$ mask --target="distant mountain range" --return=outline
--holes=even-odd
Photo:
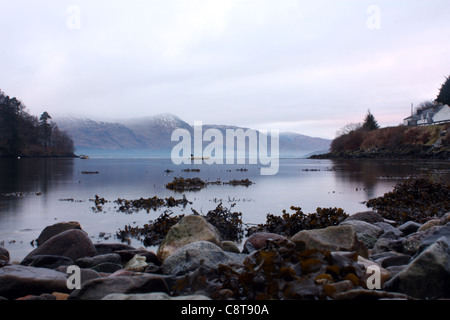
[[[175,129],[186,129],[193,135],[194,127],[173,114],[166,113],[153,116],[134,119],[129,119],[114,121],[97,121],[92,119],[75,116],[53,118],[59,128],[67,132],[73,139],[77,154],[86,154],[92,157],[170,157],[171,150],[179,142],[171,142],[171,135]],[[291,132],[282,132],[279,139],[280,157],[304,157],[310,154],[318,154],[328,152],[332,140],[311,137]],[[217,129],[225,135],[226,129],[249,129],[235,126],[217,125],[205,125],[202,130]],[[209,142],[204,142],[205,147]]]

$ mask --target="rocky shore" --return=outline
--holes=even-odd
[[[38,246],[21,261],[11,261],[7,250],[0,247],[0,299],[13,300],[246,300],[273,299],[277,300],[310,299],[341,300],[375,299],[437,299],[450,298],[450,212],[422,224],[410,221],[400,225],[393,221],[387,220],[373,210],[354,214],[338,225],[320,229],[303,230],[288,238],[278,234],[263,232],[256,233],[247,238],[241,251],[236,243],[222,240],[220,232],[200,215],[187,215],[171,228],[156,252],[119,243],[94,244],[78,222],[63,222],[45,228],[37,240]],[[77,289],[77,279],[80,285]]]
[[[397,148],[393,147],[386,148],[380,147],[381,148],[362,149],[345,151],[333,152],[317,155],[310,156],[309,159],[417,159],[440,160],[446,160],[450,159],[450,147],[442,147],[436,148],[432,146],[427,146],[417,145],[415,146],[402,146]]]

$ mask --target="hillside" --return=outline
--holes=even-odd
[[[194,129],[191,125],[174,115],[168,113],[136,119],[124,119],[113,122],[98,121],[81,117],[61,117],[57,119],[59,127],[66,131],[72,136],[77,154],[87,154],[91,156],[124,157],[135,157],[156,156],[169,157],[172,149],[178,142],[171,142],[171,135],[175,129],[186,129],[192,134]],[[280,133],[280,156],[285,157],[302,157],[315,152],[322,152],[329,149],[331,140],[310,137],[303,134],[289,133]],[[202,130],[217,129],[225,136],[226,129],[237,129],[241,127],[224,125],[204,124]],[[240,128],[246,130],[249,128]]]
[[[57,119],[59,126],[69,133],[73,138],[76,148],[91,148],[97,145],[101,142],[101,148],[106,149],[135,148],[145,147],[145,142],[135,135],[132,130],[119,123],[113,123],[93,120],[80,117],[63,117]]]
[[[332,141],[330,152],[326,154],[310,156],[310,158],[320,159],[341,158],[406,158],[429,159],[450,159],[450,124],[445,124],[441,125],[421,126],[400,126],[383,128],[371,131],[356,130],[340,136]]]
[[[43,112],[40,117],[29,114],[24,104],[15,97],[11,98],[0,90],[0,157],[16,158],[19,157],[75,157],[73,142],[70,137],[65,131],[60,129],[57,124],[47,112]]]

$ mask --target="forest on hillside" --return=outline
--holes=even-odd
[[[29,114],[24,104],[15,97],[11,98],[0,90],[0,157],[74,157],[74,145],[70,136],[64,131],[59,129],[56,123],[51,121],[51,117],[46,111],[39,117]]]

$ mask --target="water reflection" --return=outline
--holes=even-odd
[[[0,193],[4,194],[12,192],[32,192],[38,189],[44,192],[48,190],[50,186],[56,184],[60,181],[69,178],[73,175],[74,159],[0,159]]]
[[[363,202],[392,190],[397,183],[412,176],[428,176],[436,180],[441,179],[450,183],[450,168],[446,161],[353,160],[333,161],[327,160],[281,159],[279,173],[274,176],[260,176],[260,167],[251,165],[215,166],[202,165],[196,166],[176,166],[168,159],[92,159],[88,160],[72,159],[0,159],[0,241],[18,260],[32,249],[29,243],[36,238],[44,227],[59,221],[78,221],[95,242],[105,242],[98,237],[99,233],[114,234],[128,224],[141,226],[158,217],[162,212],[123,214],[114,209],[114,200],[148,198],[155,196],[162,198],[173,196],[178,199],[184,195],[167,189],[165,185],[176,177],[198,177],[210,181],[240,179],[247,178],[256,183],[248,187],[224,185],[211,185],[197,192],[186,192],[186,198],[193,203],[185,209],[179,208],[174,209],[174,214],[191,214],[191,208],[204,214],[216,207],[221,200],[226,208],[235,203],[233,210],[243,213],[244,223],[264,223],[268,213],[278,215],[292,206],[301,207],[305,213],[315,212],[316,208],[338,207],[350,214],[367,209]],[[102,212],[96,213],[92,210],[95,194],[105,198],[111,202]],[[182,170],[197,168],[201,172],[186,172]],[[22,193],[22,196],[4,196],[13,193]],[[109,242],[119,241],[111,236]],[[95,172],[95,174],[83,174],[83,172]],[[76,201],[60,201],[71,198]],[[132,243],[138,247],[142,243]]]
[[[21,198],[36,196],[41,196],[45,199],[50,190],[58,189],[61,183],[72,179],[74,170],[74,159],[0,159],[0,213],[4,212],[5,208],[9,209],[18,210],[22,203]]]
[[[336,170],[335,173],[336,179],[342,183],[347,182],[357,185],[362,184],[362,189],[366,194],[367,200],[378,196],[377,191],[379,186],[388,184],[393,186],[400,181],[410,178],[426,177],[436,181],[444,181],[450,183],[450,170],[449,163],[445,161],[416,161],[394,160],[375,160],[366,159],[362,160],[333,160],[333,166]]]

